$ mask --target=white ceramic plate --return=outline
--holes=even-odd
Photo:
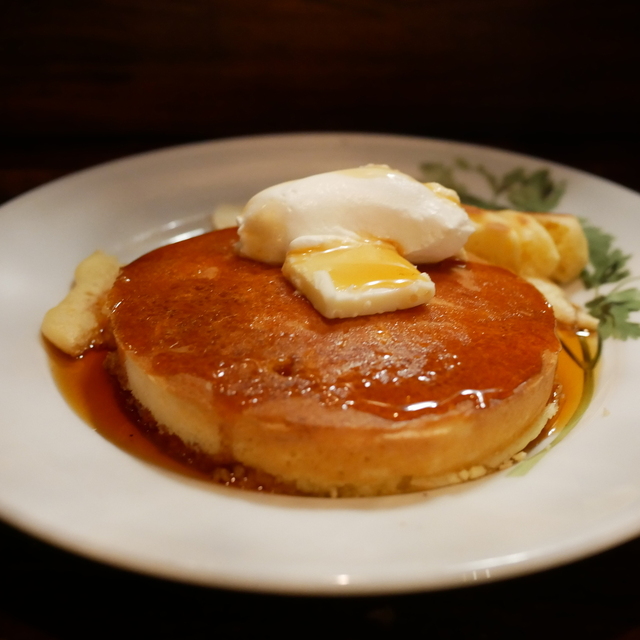
[[[128,260],[170,239],[208,226],[208,215],[219,203],[242,202],[258,190],[277,182],[323,171],[369,163],[386,163],[415,176],[422,161],[452,162],[459,157],[482,164],[500,175],[519,165],[528,170],[545,166],[568,185],[561,209],[586,217],[615,235],[624,251],[636,254],[630,268],[640,274],[640,196],[605,180],[537,159],[470,145],[406,137],[332,134],[247,138],[179,147],[125,159],[61,179],[18,198],[0,209],[0,397],[0,515],[10,523],[66,549],[129,569],[206,585],[288,593],[378,593],[440,588],[524,574],[570,561],[622,542],[640,533],[640,432],[636,399],[640,382],[640,342],[607,342],[602,374],[594,400],[579,425],[523,478],[500,474],[456,488],[432,493],[389,498],[336,500],[257,495],[207,485],[152,466],[120,450],[83,423],[66,404],[53,383],[38,333],[42,314],[66,294],[76,263],[99,247]]]

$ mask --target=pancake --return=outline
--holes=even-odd
[[[424,267],[436,285],[436,295],[428,305],[376,315],[330,320],[320,315],[284,278],[279,268],[235,255],[236,229],[225,229],[157,249],[124,267],[108,295],[109,325],[122,382],[142,409],[150,412],[160,429],[177,436],[189,447],[213,457],[219,464],[240,463],[313,495],[378,495],[421,490],[458,482],[499,467],[538,435],[553,410],[550,404],[559,349],[553,312],[540,293],[523,279],[501,268],[481,263],[450,260]]]

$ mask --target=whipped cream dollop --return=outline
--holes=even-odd
[[[344,318],[404,309],[427,303],[435,293],[435,287],[428,274],[418,269],[416,264],[440,261],[458,253],[475,227],[464,210],[456,193],[436,183],[423,184],[405,174],[384,165],[369,165],[359,168],[330,172],[272,186],[251,198],[239,219],[239,254],[258,261],[282,265],[283,274],[311,303],[326,318]]]
[[[459,252],[474,229],[455,192],[434,183],[426,185],[403,173],[384,165],[369,165],[362,167],[319,174],[269,187],[250,198],[239,219],[239,238],[238,251],[240,255],[271,264],[283,264],[290,248],[297,249],[339,239],[359,241],[373,239],[388,242],[406,259],[415,264],[438,262]]]

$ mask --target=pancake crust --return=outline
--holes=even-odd
[[[552,311],[537,289],[508,271],[485,264],[448,261],[424,268],[436,284],[436,296],[427,306],[371,316],[331,320],[323,317],[284,279],[279,268],[238,257],[233,248],[238,238],[234,229],[214,232],[155,250],[124,268],[109,295],[110,326],[128,385],[137,401],[151,411],[159,426],[224,463],[236,461],[295,485],[303,492],[322,495],[371,495],[417,490],[449,484],[497,467],[533,439],[544,426],[546,409],[552,393],[559,346]]]

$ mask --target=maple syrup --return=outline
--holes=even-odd
[[[555,416],[549,420],[540,434],[525,450],[533,451],[543,442],[551,437],[557,438],[551,444],[556,444],[578,421],[586,409],[592,397],[600,354],[601,343],[597,332],[590,332],[583,330],[576,331],[569,328],[560,328],[558,331],[562,346],[559,356],[556,374],[557,387],[555,392],[558,403],[558,410]],[[536,455],[542,455],[543,451]]]
[[[133,407],[130,396],[120,388],[105,366],[108,350],[93,347],[79,357],[75,358],[64,353],[44,339],[45,345],[54,379],[64,398],[80,417],[106,439],[125,451],[147,462],[190,477],[219,484],[268,493],[292,495],[299,493],[294,487],[276,480],[267,474],[236,464],[220,464],[207,455],[198,453],[187,447],[175,436],[164,433],[143,421]]]
[[[116,343],[142,363],[145,374],[171,379],[186,373],[211,387],[211,401],[227,425],[251,404],[314,398],[320,406],[352,408],[390,420],[400,421],[449,412],[470,399],[480,406],[510,397],[522,383],[541,373],[543,353],[559,351],[553,312],[539,293],[515,275],[490,265],[449,260],[421,267],[434,282],[438,295],[428,304],[385,314],[343,319],[325,319],[301,296],[296,296],[279,268],[236,256],[237,230],[230,229],[203,235],[153,251],[125,267],[109,294],[110,326]]]
[[[74,358],[63,353],[47,342],[46,346],[54,378],[65,399],[81,418],[90,425],[102,436],[123,450],[148,462],[190,477],[245,489],[286,494],[297,494],[293,487],[276,482],[266,474],[259,474],[240,465],[217,465],[207,456],[199,456],[187,448],[174,436],[164,434],[140,421],[139,417],[128,405],[126,396],[105,368],[104,363],[108,352],[103,349],[90,349],[82,357]],[[564,346],[559,356],[556,376],[558,412],[547,424],[538,438],[530,445],[529,450],[549,437],[557,435],[580,416],[582,406],[589,403],[590,393],[589,389],[598,359],[595,335],[581,336],[567,329],[559,331]]]

